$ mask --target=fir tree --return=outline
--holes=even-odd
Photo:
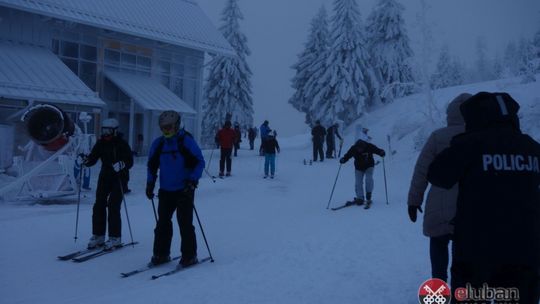
[[[527,83],[536,81],[535,74],[534,76],[535,70],[535,50],[532,42],[526,39],[521,39],[519,45],[518,51],[519,61],[519,74],[521,77],[521,83]]]
[[[519,58],[518,49],[515,42],[511,40],[508,44],[505,49],[503,61],[503,77],[510,77],[518,75],[519,71]]]
[[[236,52],[237,57],[230,57],[217,55],[210,61],[207,80],[204,90],[204,95],[206,102],[203,109],[202,143],[207,146],[214,144],[214,137],[217,130],[224,123],[226,115],[230,115],[234,121],[239,123],[243,126],[251,126],[253,123],[253,103],[251,95],[251,80],[252,73],[247,63],[246,58],[250,55],[250,51],[247,45],[247,38],[240,30],[239,22],[243,17],[238,5],[238,0],[228,0],[222,14],[222,20],[223,24],[220,28],[221,32]]]
[[[458,60],[451,58],[448,46],[444,46],[441,51],[441,52],[436,68],[435,72],[431,75],[431,88],[436,89],[462,84],[463,78],[461,71],[461,66]]]
[[[317,15],[311,22],[311,28],[309,37],[304,50],[298,57],[298,62],[291,67],[296,70],[296,74],[292,80],[292,86],[295,90],[294,95],[289,99],[289,103],[296,109],[302,112],[306,113],[306,124],[312,124],[310,111],[311,105],[311,99],[306,98],[305,92],[307,83],[311,75],[318,74],[317,70],[324,68],[325,62],[325,54],[328,50],[329,38],[328,22],[326,8],[322,6]]]
[[[381,83],[383,102],[392,100],[409,94],[413,92],[415,86],[411,68],[410,61],[413,56],[413,52],[409,45],[409,39],[404,24],[402,13],[405,8],[394,0],[379,0],[378,4],[370,15],[367,21],[367,38],[371,57],[375,72]]]
[[[370,89],[379,86],[373,71],[366,65],[369,61],[369,55],[365,47],[365,40],[361,31],[360,14],[356,0],[334,0],[334,15],[331,21],[332,25],[332,33],[330,48],[326,55],[325,66],[321,69],[308,80],[306,92],[306,97],[312,99],[313,103],[310,111],[314,120],[320,119],[324,124],[343,120],[345,128],[363,114],[369,101]]]

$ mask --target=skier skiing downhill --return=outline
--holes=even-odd
[[[151,201],[154,196],[154,191],[158,169],[160,182],[158,212],[158,220],[154,231],[155,235],[152,258],[149,265],[157,265],[170,261],[170,248],[173,232],[171,217],[175,211],[181,235],[181,257],[179,265],[187,267],[197,263],[197,247],[195,231],[193,224],[194,194],[205,165],[205,162],[199,147],[191,135],[180,127],[181,116],[176,111],[164,111],[159,117],[159,126],[163,135],[154,140],[149,151],[148,162],[148,173],[146,191],[147,196]]]
[[[479,288],[485,286],[515,288],[519,289],[519,298],[502,302],[528,304],[537,304],[540,296],[540,172],[539,164],[540,154],[540,144],[527,135],[521,133],[518,113],[519,105],[509,94],[480,92],[467,100],[460,106],[465,122],[465,132],[453,138],[449,147],[438,154],[430,165],[427,176],[428,181],[436,186],[449,189],[458,184],[457,208],[454,220],[453,249],[451,285],[453,289],[466,287]]]
[[[127,188],[127,182],[129,170],[133,164],[133,159],[131,149],[127,143],[119,137],[117,131],[119,124],[117,120],[112,117],[103,121],[101,129],[101,137],[96,143],[89,154],[83,161],[83,165],[89,167],[94,166],[99,159],[102,164],[99,175],[95,203],[93,207],[92,224],[92,231],[93,235],[88,244],[89,249],[101,246],[105,246],[106,249],[121,246],[121,216],[120,211],[124,192]],[[105,237],[107,222],[109,226],[109,239],[105,243]]]
[[[347,152],[340,160],[341,165],[345,163],[351,158],[354,157],[355,175],[355,188],[356,196],[352,203],[359,205],[364,204],[364,178],[365,180],[365,189],[366,193],[365,200],[366,203],[365,208],[369,208],[372,202],[372,191],[374,186],[373,177],[374,164],[373,153],[383,157],[385,156],[385,151],[372,144],[362,140],[358,140]]]

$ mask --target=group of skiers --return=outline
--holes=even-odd
[[[453,289],[471,286],[478,289],[483,286],[517,288],[519,292],[519,303],[537,303],[540,296],[540,144],[521,132],[518,115],[519,105],[509,94],[481,92],[475,95],[460,94],[447,107],[447,127],[436,130],[430,135],[417,160],[408,195],[408,216],[413,223],[417,220],[417,212],[421,211],[427,185],[432,184],[425,202],[424,234],[430,238],[430,255],[433,277],[447,281],[449,259],[448,245],[452,244],[451,284]],[[180,229],[182,258],[179,265],[186,267],[197,263],[197,245],[193,223],[194,193],[206,164],[201,151],[191,134],[180,128],[180,115],[174,111],[164,111],[158,119],[162,135],[153,141],[148,158],[148,170],[146,196],[153,201],[158,172],[160,181],[158,215],[154,236],[153,254],[149,264],[156,265],[170,261],[170,248],[173,228],[171,218],[175,211]],[[104,246],[109,249],[121,245],[121,230],[120,207],[126,187],[128,172],[133,164],[132,154],[128,144],[117,136],[118,121],[108,118],[102,125],[102,135],[84,161],[84,166],[91,166],[101,159],[102,165],[99,177],[92,217],[93,235],[87,247]],[[385,151],[370,143],[367,137],[356,141],[340,160],[341,165],[354,158],[356,185],[355,204],[372,203],[374,154],[385,157]],[[260,150],[265,156],[265,177],[275,174],[275,154],[280,151],[275,132],[270,130],[268,120],[259,127],[262,141]],[[220,175],[231,173],[231,155],[236,135],[229,120],[215,136],[221,149]],[[312,132],[314,160],[319,156],[322,162],[322,136],[330,133],[317,122]],[[335,157],[335,148],[330,148],[326,158]],[[334,123],[330,129],[342,140]],[[105,241],[107,222],[109,226],[109,239]]]
[[[219,177],[231,176],[232,164],[231,153],[233,145],[235,149],[234,156],[237,156],[237,152],[241,139],[241,134],[239,125],[235,122],[235,130],[231,129],[232,124],[228,119],[217,133],[215,137],[215,141],[218,148],[220,148],[220,158]],[[264,178],[274,178],[275,172],[275,162],[276,152],[279,153],[280,151],[279,145],[276,138],[277,134],[275,130],[270,129],[268,120],[266,120],[260,125],[261,143],[259,150],[260,155],[265,157],[264,174],[265,172]],[[250,127],[247,134],[250,144],[250,150],[254,150],[254,141],[257,135],[257,131],[255,127]]]
[[[338,127],[339,127],[337,123],[331,124],[327,129],[321,125],[320,120],[316,120],[315,125],[311,130],[313,146],[313,161],[316,162],[319,158],[321,162],[324,161],[324,153],[323,148],[325,140],[327,147],[326,154],[326,158],[334,158],[341,156],[335,154],[338,153],[336,150],[336,142],[335,137],[337,136],[340,141],[340,151],[343,143],[343,139],[339,133]]]
[[[182,255],[179,264],[183,267],[187,267],[197,263],[197,243],[193,224],[194,194],[205,166],[205,162],[200,149],[190,133],[180,128],[181,117],[176,111],[165,111],[159,117],[159,125],[162,135],[154,140],[149,151],[148,160],[146,195],[148,199],[153,201],[155,186],[159,174],[160,188],[158,192],[159,203],[154,234],[153,254],[148,264],[155,265],[170,262],[170,249],[173,233],[172,216],[175,210],[181,236],[181,251]],[[83,166],[92,166],[101,159],[102,165],[99,177],[92,217],[92,236],[88,244],[89,249],[103,246],[106,250],[122,246],[121,235],[121,219],[120,214],[121,204],[126,188],[128,172],[134,163],[130,146],[118,135],[118,120],[110,118],[102,122],[101,136],[89,154],[83,158]],[[107,222],[109,227],[109,239],[105,241]]]

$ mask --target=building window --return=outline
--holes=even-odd
[[[96,60],[97,62],[97,51],[96,47],[85,45],[80,45],[80,47],[81,59],[82,59],[95,62]]]
[[[104,59],[104,63],[106,64],[115,65],[119,65],[120,63],[120,52],[111,50],[109,49],[105,49]]]
[[[65,41],[61,41],[60,46],[60,55],[64,57],[77,58],[79,57],[79,45],[76,43]]]
[[[76,75],[79,75],[78,61],[76,59],[62,58],[61,59],[66,66]]]

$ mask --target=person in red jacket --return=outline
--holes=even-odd
[[[223,177],[224,175],[225,163],[227,171],[226,176],[231,176],[231,169],[232,163],[231,156],[236,137],[236,133],[231,127],[231,121],[226,121],[223,128],[219,130],[216,136],[216,141],[217,145],[221,148],[220,163],[220,171],[219,176]]]

